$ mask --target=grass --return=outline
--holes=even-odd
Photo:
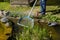
[[[19,6],[18,7],[14,6],[12,6],[7,2],[0,2],[0,10],[12,11],[18,11],[23,12],[29,9],[29,6],[28,9],[27,7],[23,7]]]
[[[60,18],[50,14],[48,14],[42,17],[42,19],[44,19],[48,22],[60,22]]]
[[[19,6],[11,6],[10,3],[6,2],[0,2],[0,10],[4,9],[2,10],[13,11],[18,11],[23,12],[29,10],[30,10],[31,7],[27,7]],[[46,7],[48,12],[48,10],[54,10],[58,9],[58,6],[48,6]],[[36,8],[38,12],[40,9],[40,7],[38,5],[37,7],[35,7],[34,11]]]

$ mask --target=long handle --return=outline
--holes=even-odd
[[[31,11],[30,11],[28,16],[29,18],[37,2],[37,0],[35,0],[35,1],[32,8],[31,7]]]

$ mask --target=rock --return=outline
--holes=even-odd
[[[10,12],[8,11],[6,14],[6,16],[9,16]]]
[[[51,22],[47,24],[49,25],[47,26],[55,26],[59,24],[56,22]]]
[[[3,10],[0,10],[0,16],[4,15],[3,14]]]
[[[4,25],[8,27],[11,25],[8,23],[8,22]]]
[[[1,17],[6,16],[6,14],[7,12],[3,10],[0,10],[0,16],[3,16]]]
[[[3,22],[8,22],[8,19],[5,17],[3,17],[3,19],[2,17],[0,21]]]

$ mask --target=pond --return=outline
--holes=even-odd
[[[46,24],[48,23],[42,22],[38,23],[36,20],[34,23],[34,25],[33,29],[27,28],[23,28],[23,30],[19,37],[20,40],[26,40],[24,39],[29,40],[27,39],[31,40],[29,39],[34,40],[41,40],[39,39],[43,40],[44,37],[46,37],[50,39],[50,36],[52,36],[52,39],[50,40],[54,39],[52,40],[60,40],[60,34],[59,36],[60,32],[59,29],[60,31],[60,26],[54,27],[50,27]],[[11,34],[12,29],[13,28],[9,26],[9,28],[6,27],[4,23],[0,22],[0,36],[1,34],[0,39],[3,40],[7,40],[8,38]],[[10,35],[6,35],[8,32]],[[16,23],[14,20],[13,21]],[[42,35],[43,35],[43,36],[42,37]]]

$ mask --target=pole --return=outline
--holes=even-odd
[[[46,11],[46,0],[40,0],[41,12],[42,15],[45,15]]]

